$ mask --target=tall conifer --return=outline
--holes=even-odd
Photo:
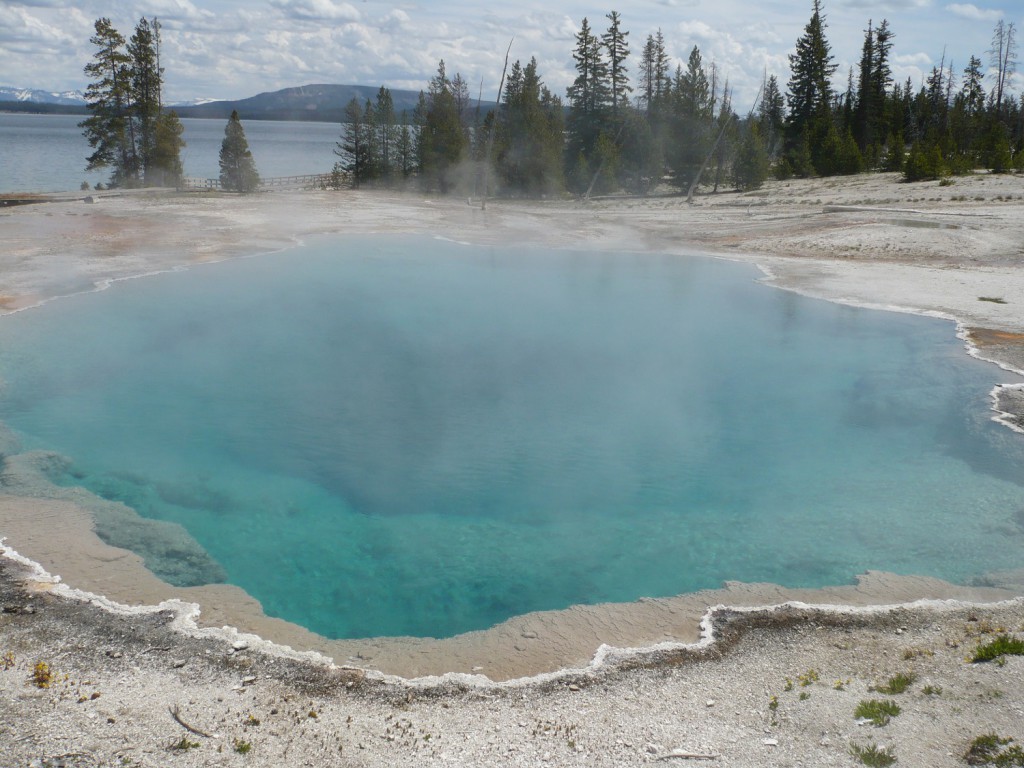
[[[260,180],[237,110],[233,111],[225,128],[225,134],[219,154],[220,182],[224,190],[246,193],[254,191],[258,187]]]
[[[830,46],[825,35],[826,24],[822,12],[821,0],[813,0],[812,16],[797,41],[795,53],[790,55],[791,76],[788,87],[787,98],[789,107],[788,140],[791,149],[798,149],[806,143],[811,147],[812,157],[821,150],[825,138],[833,127],[831,123],[832,104],[834,96],[830,80],[838,65],[833,60]]]
[[[604,49],[607,53],[608,88],[609,92],[611,109],[613,118],[618,119],[620,115],[629,105],[629,94],[633,90],[628,81],[628,69],[625,63],[630,53],[628,42],[629,32],[622,29],[620,15],[615,10],[606,15],[610,22],[610,26],[601,39]]]
[[[85,66],[84,72],[91,80],[86,91],[86,102],[91,115],[79,124],[93,151],[88,158],[86,170],[112,167],[111,184],[116,185],[132,182],[136,174],[134,146],[130,139],[130,108],[131,104],[130,59],[124,49],[125,39],[113,26],[109,18],[99,18],[94,25],[95,32],[90,41],[97,49],[92,61]]]

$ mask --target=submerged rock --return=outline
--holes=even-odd
[[[176,523],[145,518],[123,503],[102,498],[82,487],[58,485],[56,481],[67,478],[71,462],[59,453],[47,451],[32,451],[5,457],[0,472],[0,488],[12,495],[70,501],[93,513],[95,532],[105,543],[132,551],[142,557],[147,568],[158,577],[174,586],[184,587],[226,582],[226,572],[185,528]]]

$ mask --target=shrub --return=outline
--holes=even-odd
[[[992,661],[1004,655],[1024,655],[1024,641],[1003,633],[987,643],[980,645],[975,651],[971,661],[973,663]]]
[[[885,694],[899,694],[905,692],[916,679],[916,675],[912,672],[906,673],[901,672],[888,679],[886,684],[874,688],[879,692]]]
[[[889,748],[879,748],[876,744],[872,744],[867,747],[862,747],[855,745],[851,745],[851,754],[866,766],[885,768],[892,765],[896,762],[896,757]]]
[[[974,739],[964,756],[964,760],[970,765],[990,765],[1003,766],[1007,768],[1015,767],[1024,767],[1024,750],[1018,745],[1007,746],[1013,742],[1013,738],[1003,738],[994,733],[988,733]]]
[[[914,142],[904,164],[904,181],[911,182],[937,179],[945,174],[946,170],[938,144],[932,143],[926,145],[922,142]]]
[[[55,681],[56,676],[54,671],[46,661],[40,661],[33,666],[32,682],[37,688],[44,689],[49,688]]]
[[[854,716],[859,719],[868,719],[877,727],[881,727],[887,724],[892,717],[898,716],[901,712],[900,707],[892,701],[873,699],[871,700],[862,700],[855,709]]]

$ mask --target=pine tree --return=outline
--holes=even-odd
[[[137,175],[134,145],[130,133],[131,111],[130,60],[124,49],[125,39],[113,26],[108,18],[99,18],[94,25],[95,33],[90,41],[97,49],[93,59],[83,70],[91,80],[86,91],[86,102],[91,115],[79,124],[94,152],[88,157],[86,171],[108,167],[112,168],[111,185],[116,186],[133,182]]]
[[[147,182],[159,186],[177,186],[183,177],[183,166],[179,151],[186,145],[182,137],[184,129],[175,110],[161,112],[157,119],[154,134],[153,147],[149,157],[146,174]]]
[[[182,128],[176,114],[172,118],[162,113],[162,70],[160,66],[160,23],[155,19],[150,21],[143,17],[139,22],[131,39],[127,42],[105,17],[95,21],[95,34],[91,41],[98,49],[93,61],[85,67],[85,73],[92,78],[86,93],[90,117],[79,124],[94,151],[88,159],[87,170],[108,167],[113,169],[110,184],[116,186],[134,186],[142,179],[148,184],[176,183],[182,174],[180,154]]]
[[[641,55],[639,78],[640,93],[639,98],[640,103],[649,115],[655,98],[656,68],[655,59],[655,39],[653,34],[648,34]]]
[[[346,174],[353,188],[360,188],[370,177],[371,154],[369,143],[370,130],[364,118],[364,110],[358,98],[353,97],[346,106],[344,113],[343,134],[334,151],[340,158],[340,170]]]
[[[760,126],[760,137],[764,144],[770,160],[774,160],[780,151],[785,122],[785,103],[784,98],[779,89],[778,82],[775,75],[771,75],[765,80],[762,93],[762,97],[758,109],[758,118]]]
[[[423,183],[428,188],[436,188],[445,194],[455,188],[457,167],[468,147],[468,137],[463,125],[459,102],[453,89],[453,81],[447,77],[445,63],[441,59],[436,76],[431,80],[428,94],[422,99],[421,124],[418,134],[418,153]],[[462,78],[456,74],[456,83]]]
[[[392,95],[389,90],[382,85],[377,95],[375,108],[377,125],[379,156],[379,175],[385,182],[389,183],[395,170],[395,152],[398,141],[398,131]]]
[[[221,187],[226,190],[244,193],[255,191],[260,181],[237,110],[234,110],[231,115],[225,129],[225,134],[219,154],[220,180]]]
[[[859,67],[858,87],[854,111],[855,115],[851,124],[858,143],[863,151],[875,140],[874,132],[876,125],[875,117],[881,105],[877,102],[873,79],[873,71],[876,54],[875,33],[870,19],[866,30]]]
[[[660,29],[654,34],[649,34],[641,54],[639,77],[640,94],[639,99],[649,118],[663,108],[670,92],[671,80],[668,56],[663,35]]]
[[[825,36],[826,25],[822,13],[821,0],[813,0],[813,13],[801,37],[797,40],[795,53],[790,55],[791,74],[787,94],[789,109],[788,144],[791,149],[798,149],[807,140],[816,166],[827,161],[821,154],[822,143],[831,127],[833,95],[831,78],[837,67],[832,56],[830,46]]]
[[[598,138],[606,128],[611,100],[610,88],[608,80],[608,67],[601,42],[591,31],[588,20],[583,18],[580,31],[576,36],[576,47],[573,54],[577,76],[567,92],[569,106],[567,154],[570,175],[574,180],[574,189],[579,192],[584,191],[590,180],[583,180],[581,158],[588,167],[592,166]]]
[[[396,146],[396,152],[398,167],[403,179],[407,178],[412,174],[418,163],[415,149],[416,143],[405,112],[403,110],[401,125],[398,130]]]
[[[876,130],[885,131],[890,128],[891,115],[888,110],[887,96],[893,84],[890,57],[894,34],[890,28],[887,19],[883,19],[880,25],[875,31],[875,51],[874,62],[871,73],[871,85],[879,105],[878,123]]]
[[[711,84],[704,68],[701,53],[695,45],[688,56],[686,71],[677,66],[671,99],[671,114],[666,159],[676,184],[680,189],[687,189],[700,168],[712,147],[715,132],[714,97]]]
[[[760,188],[768,177],[770,165],[768,152],[761,133],[761,121],[749,121],[745,127],[743,138],[739,146],[732,174],[733,182],[738,189],[746,191]]]
[[[162,73],[158,64],[159,25],[152,24],[144,16],[138,23],[134,33],[127,46],[127,52],[130,59],[130,85],[132,97],[132,124],[139,166],[144,180],[150,182],[150,168],[155,147],[157,125],[161,112]]]
[[[950,161],[954,172],[964,172],[975,167],[978,160],[977,154],[985,120],[985,97],[980,59],[973,55],[964,71],[961,88],[954,98],[950,113],[950,127],[955,155]]]
[[[620,112],[625,110],[629,103],[629,94],[633,89],[628,83],[628,71],[625,63],[630,53],[628,42],[629,32],[621,29],[621,19],[617,11],[611,11],[606,17],[611,22],[607,31],[602,37],[602,43],[608,57],[608,85],[610,97],[612,116],[616,119],[620,116]]]
[[[371,99],[366,99],[363,108],[363,123],[365,130],[365,172],[362,182],[371,182],[379,179],[382,173],[381,165],[382,153],[377,112],[374,103]]]
[[[539,74],[536,59],[532,58],[524,69],[518,61],[514,63],[506,83],[503,105],[499,113],[496,130],[497,164],[498,174],[508,191],[513,194],[541,195],[559,192],[564,184],[561,172],[562,134],[562,115],[561,102],[544,86]]]

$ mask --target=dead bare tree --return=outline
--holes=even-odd
[[[718,149],[719,145],[723,138],[727,129],[732,121],[735,117],[735,113],[730,111],[722,123],[718,136],[714,144],[704,160],[700,168],[689,186],[686,201],[690,205],[692,202],[694,193],[698,185],[703,174],[707,168]],[[761,98],[764,86],[763,82],[756,96],[752,106],[747,116],[747,121],[749,122]]]
[[[506,51],[503,69],[495,104],[495,120],[491,127],[488,137],[485,159],[484,178],[484,188],[481,200],[481,209],[485,209],[488,195],[490,171],[493,161],[494,136],[497,126],[498,111],[500,109],[502,94],[506,77],[508,62],[511,49],[514,39],[514,35],[511,39]]]

